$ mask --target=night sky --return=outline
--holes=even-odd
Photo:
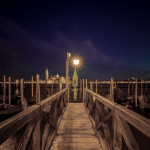
[[[112,77],[116,79],[126,79],[133,76],[139,78],[150,79],[150,4],[147,2],[138,2],[134,1],[126,2],[96,2],[92,1],[88,2],[80,2],[74,1],[72,2],[52,0],[47,2],[24,2],[6,1],[0,2],[0,76],[5,75],[15,77],[23,77],[27,80],[32,75],[39,73],[43,79],[46,66],[49,70],[50,75],[56,75],[57,72],[61,76],[65,76],[65,69],[66,53],[71,52],[73,57],[76,55],[82,57],[82,67],[77,70],[80,78],[96,79],[103,80]],[[70,74],[72,77],[73,69],[70,65]]]

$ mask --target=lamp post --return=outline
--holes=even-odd
[[[74,101],[77,101],[77,97],[78,87],[78,77],[77,73],[76,68],[79,63],[79,60],[78,59],[74,59],[73,62],[75,66],[75,68],[72,80],[72,84],[73,90],[72,88],[73,92],[73,95]]]
[[[68,92],[68,97],[67,95],[68,99],[68,103],[69,101],[69,58],[71,57],[71,53],[68,53],[67,51],[67,55],[66,66],[66,87],[68,90],[67,94]]]

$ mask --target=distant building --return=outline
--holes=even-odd
[[[48,68],[46,68],[45,75],[45,80],[48,81],[49,79],[49,73]]]
[[[51,75],[50,79],[49,77],[49,73],[48,68],[46,68],[45,75],[45,79],[47,83],[57,83],[62,82],[62,84],[65,84],[66,80],[65,81],[65,77],[62,76],[61,78],[57,72],[56,77],[55,75],[53,76]]]

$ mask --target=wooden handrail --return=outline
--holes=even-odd
[[[32,120],[35,120],[35,123],[31,123],[35,125],[36,127],[36,122],[41,118],[41,114],[44,108],[46,108],[48,105],[53,103],[58,98],[66,92],[67,92],[67,88],[65,88],[57,93],[52,95],[44,100],[34,105],[29,107],[25,110],[6,120],[0,123],[0,144],[1,144],[18,131],[25,125],[28,123],[32,122]],[[37,148],[40,149],[42,148]],[[55,106],[55,103],[54,104]],[[40,124],[40,121],[39,122]]]
[[[99,95],[88,89],[85,89],[85,91],[95,97],[97,97],[95,98],[106,106],[110,108],[110,109],[115,111],[115,113],[116,113],[121,117],[127,121],[143,133],[149,137],[150,137],[150,119],[148,119],[145,117],[138,114],[131,110],[127,109],[127,108],[120,105],[100,95]]]

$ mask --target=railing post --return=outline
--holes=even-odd
[[[143,81],[141,77],[141,94],[143,97]]]
[[[128,77],[128,95],[130,95],[130,82]]]
[[[33,77],[32,75],[31,80],[31,94],[32,98],[34,95],[33,88],[34,88],[33,81],[34,83]]]
[[[137,107],[137,93],[138,81],[136,77],[135,86],[135,107]]]
[[[3,104],[5,104],[6,94],[6,76],[4,74],[3,87]]]
[[[9,77],[9,106],[11,103],[11,77]]]
[[[84,88],[84,78],[83,81],[83,104],[84,102],[84,91],[85,93]]]
[[[96,95],[97,93],[97,78],[95,82],[96,86],[95,85],[96,88]]]
[[[40,91],[39,78],[39,74],[37,74],[36,77],[36,103],[40,102]]]
[[[110,100],[113,101],[114,101],[114,80],[115,79],[111,78],[110,85]]]

